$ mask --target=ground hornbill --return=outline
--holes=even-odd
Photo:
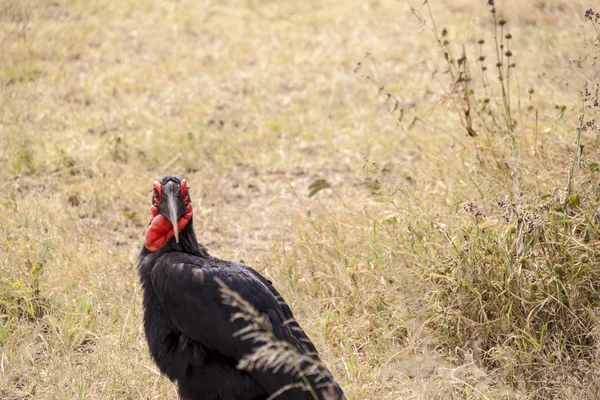
[[[280,399],[344,399],[344,394],[321,362],[314,346],[295,320],[290,309],[270,282],[250,267],[230,261],[225,261],[209,256],[206,248],[198,243],[192,224],[193,211],[186,180],[176,175],[167,175],[154,182],[150,221],[140,255],[138,268],[144,296],[144,327],[151,355],[164,375],[177,383],[181,399],[226,400],[265,400],[270,397]]]

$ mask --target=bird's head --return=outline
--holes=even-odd
[[[193,213],[192,206],[188,190],[187,181],[181,177],[173,175],[165,175],[153,183],[150,223],[146,232],[145,247],[151,252],[155,252],[163,248],[167,242],[173,238],[179,244],[179,235],[190,221]]]

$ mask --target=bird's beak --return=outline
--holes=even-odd
[[[173,227],[174,235],[177,244],[179,241],[179,231],[178,227],[179,207],[179,200],[174,196],[170,196],[166,198],[167,202],[167,208],[165,213],[165,217],[170,221]]]
[[[171,181],[162,186],[162,200],[158,206],[158,212],[168,219],[172,225],[176,242],[179,243],[179,233],[178,220],[185,212],[185,205],[180,197],[180,186]]]

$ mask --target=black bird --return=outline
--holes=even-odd
[[[264,400],[275,393],[277,399],[344,399],[343,392],[325,368],[309,369],[315,365],[323,366],[314,346],[295,320],[289,307],[269,281],[248,266],[211,257],[204,246],[198,244],[193,227],[193,211],[186,180],[176,175],[167,175],[154,182],[150,222],[140,254],[138,269],[143,291],[145,333],[151,355],[162,373],[177,384],[180,397],[186,400]],[[271,324],[270,334],[301,355],[293,369],[262,367],[238,369],[238,362],[265,343],[238,333],[251,328],[251,321],[243,319],[231,319],[240,310],[224,300],[219,282],[223,283],[256,309]]]

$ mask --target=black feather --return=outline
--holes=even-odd
[[[316,349],[294,318],[290,308],[270,282],[253,269],[241,264],[210,257],[206,249],[198,244],[191,219],[187,226],[181,231],[179,244],[172,239],[159,251],[151,253],[142,245],[138,268],[144,295],[144,328],[150,351],[161,372],[177,383],[180,396],[185,400],[201,399],[208,400],[251,400],[266,399],[284,387],[305,383],[294,372],[257,370],[243,371],[236,367],[241,359],[254,351],[258,344],[235,333],[244,330],[250,322],[242,319],[232,320],[232,316],[239,311],[224,303],[218,281],[221,281],[261,313],[267,316],[277,339],[287,342],[300,352],[320,362]],[[304,376],[315,390],[319,400],[325,397],[316,389],[327,385],[334,390],[334,399],[344,399],[342,391],[329,375],[309,375]],[[300,388],[283,391],[277,398],[295,400],[314,399],[313,394]],[[183,178],[169,174],[160,180],[163,184],[169,181],[180,183]]]

